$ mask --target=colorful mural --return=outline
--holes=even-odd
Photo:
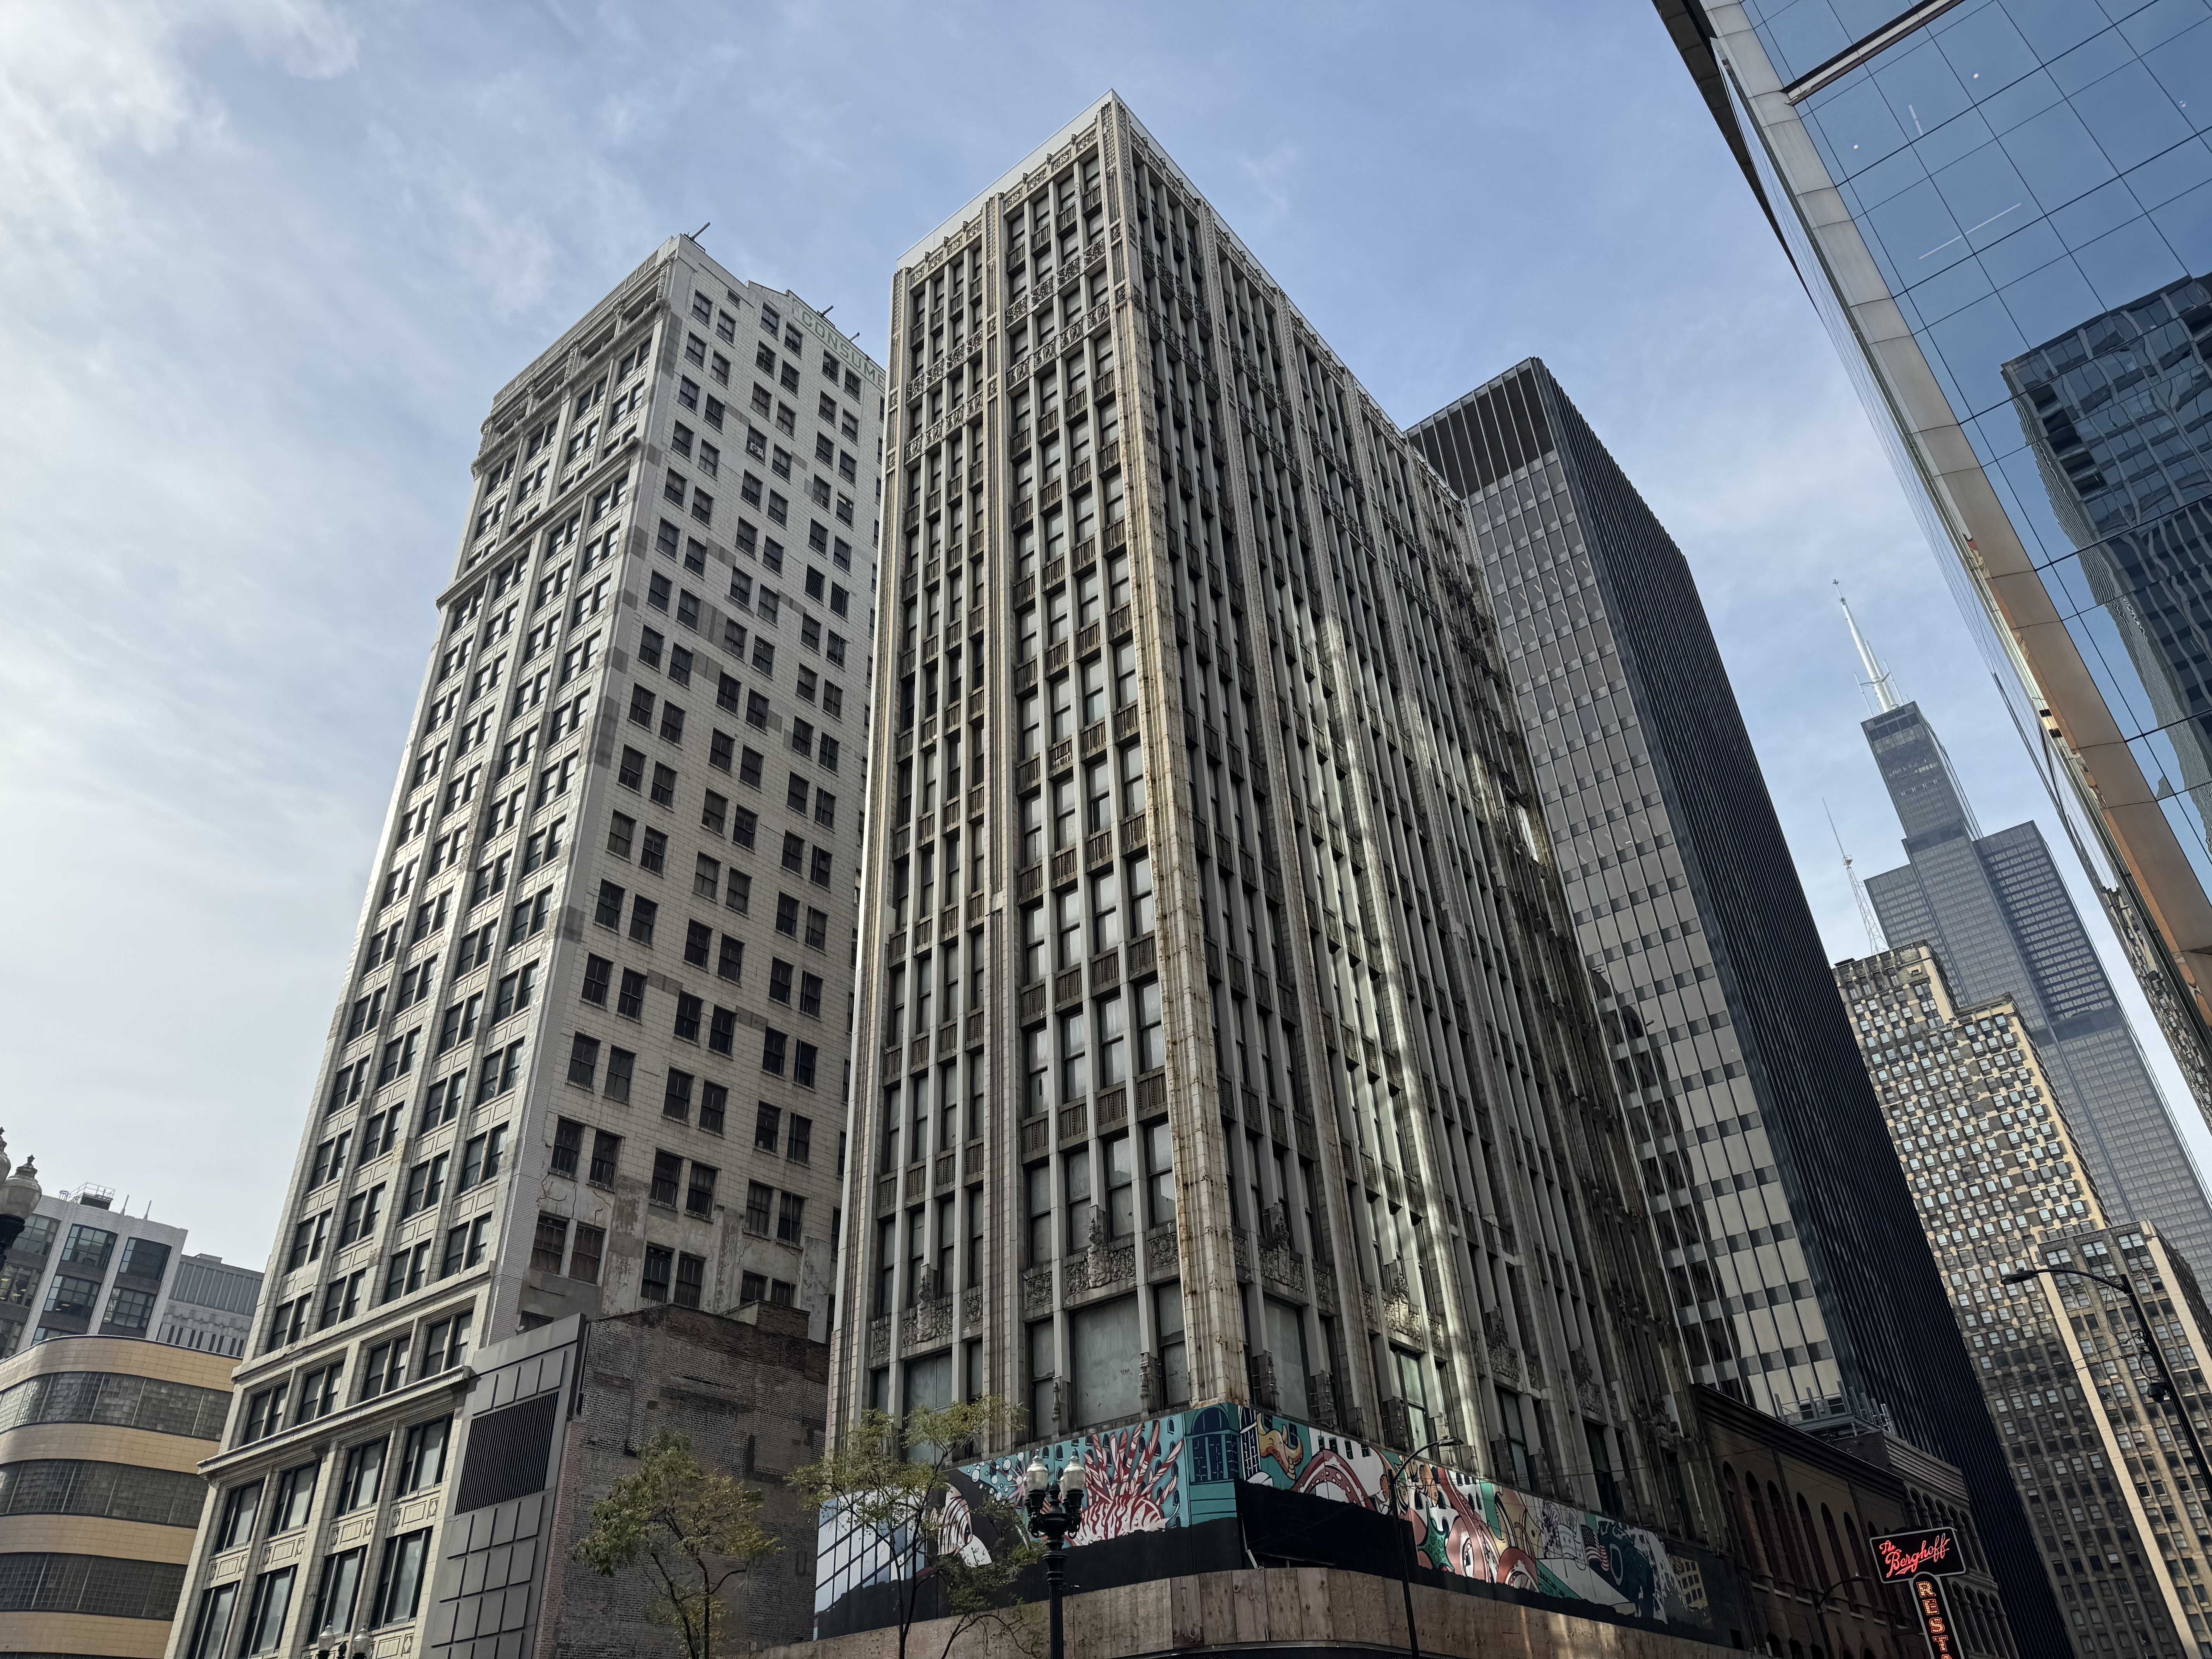
[[[1259,1483],[1400,1516],[1412,1531],[1413,1547],[1435,1570],[1671,1623],[1706,1623],[1703,1570],[1696,1561],[1673,1556],[1656,1535],[1613,1519],[1397,1454],[1275,1414],[1223,1404],[1057,1442],[962,1468],[955,1475],[942,1545],[980,1563],[1005,1544],[997,1521],[974,1519],[984,1495],[1019,1513],[1025,1468],[1036,1455],[1054,1473],[1073,1458],[1083,1462],[1089,1497],[1073,1547],[1236,1516],[1238,1486]],[[825,1510],[817,1580],[818,1615],[851,1589],[884,1577],[890,1566],[884,1553],[855,1546]]]

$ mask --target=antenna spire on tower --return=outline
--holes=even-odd
[[[1869,677],[1863,685],[1873,692],[1880,712],[1886,713],[1899,708],[1901,704],[1892,686],[1889,671],[1881,661],[1857,626],[1841,589],[1839,580],[1832,584],[1836,587],[1849,630]]]
[[[1848,880],[1852,889],[1862,922],[1869,941],[1870,955],[1880,955],[1885,948],[1879,923],[1864,886],[1856,874],[1852,859],[1844,849],[1832,813],[1823,798],[1823,809],[1827,817]]]

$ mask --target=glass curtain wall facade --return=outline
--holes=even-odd
[[[1413,428],[1413,437],[1467,504],[1499,620],[1502,665],[1529,738],[1534,787],[1559,854],[1577,942],[1600,984],[1613,1064],[1665,1256],[1674,1308],[1698,1379],[1791,1421],[1847,1433],[1855,1422],[1887,1428],[1957,1467],[1966,1480],[1992,1563],[2023,1635],[2054,1614],[2003,1459],[1957,1342],[1879,1110],[1835,996],[1819,939],[1686,561],[1544,365],[1530,359]]]
[[[2201,0],[1926,0],[1899,13],[1893,0],[1657,0],[1658,9],[1777,228],[1852,375],[2021,728],[2108,868],[2094,870],[2183,1070],[2202,1091],[2212,969],[2212,724],[2203,690],[2205,561],[2193,501],[2202,491],[2201,364],[2196,356],[2212,258],[2212,13]]]
[[[218,1490],[187,1573],[178,1659],[297,1651],[360,1641],[408,1651],[439,1557],[456,1389],[477,1346],[563,1318],[669,1304],[724,1312],[758,1301],[803,1308],[818,1337],[830,1324],[843,1073],[868,711],[881,370],[809,306],[728,273],[684,237],[672,239],[497,394],[483,427],[472,495],[322,1063],[222,1449],[201,1467]]]
[[[2212,1207],[2038,826],[2032,821],[1982,836],[1934,732],[1917,703],[1905,703],[1872,717],[1862,726],[1904,826],[1907,865],[1868,877],[1865,886],[1887,939],[1931,943],[1959,999],[1971,1005],[2009,996],[2069,1104],[2074,1128],[2100,1194],[2112,1212],[2152,1224],[2191,1259],[2212,1259]]]
[[[1021,1441],[1054,1439],[1216,1402],[1407,1450],[1454,1435],[1453,1462],[1705,1535],[1701,1477],[1680,1449],[1681,1369],[1582,966],[1571,945],[1462,514],[1406,441],[1119,100],[1109,95],[922,243],[894,277],[884,620],[864,913],[854,1146],[830,1418],[994,1392],[1024,1409]]]

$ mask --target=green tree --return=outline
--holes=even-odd
[[[933,1578],[945,1583],[951,1619],[941,1659],[947,1659],[960,1636],[985,1624],[996,1625],[1025,1653],[1036,1654],[1043,1644],[1034,1609],[1017,1601],[1020,1575],[1042,1555],[1042,1546],[1028,1537],[1017,1509],[981,1493],[962,1498],[969,1510],[969,1532],[979,1521],[998,1522],[1003,1536],[1022,1540],[980,1562],[968,1560],[944,1522],[952,1468],[980,1442],[1006,1443],[1018,1425],[1018,1413],[997,1395],[911,1411],[902,1422],[868,1410],[821,1462],[793,1472],[790,1483],[817,1504],[837,1509],[848,1528],[876,1538],[904,1587],[898,1626],[898,1659],[905,1659],[922,1583]]]
[[[722,1598],[723,1587],[753,1562],[784,1547],[757,1519],[763,1493],[700,1462],[684,1437],[662,1431],[641,1449],[637,1472],[623,1479],[592,1508],[591,1528],[574,1547],[576,1558],[607,1577],[645,1563],[653,1589],[647,1617],[677,1632],[687,1659],[714,1659],[726,1635],[731,1614]]]

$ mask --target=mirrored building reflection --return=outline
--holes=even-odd
[[[1654,0],[1695,80],[1834,339],[2021,728],[2082,839],[2122,939],[2203,1109],[2205,1050],[2212,988],[2212,704],[2207,692],[2207,369],[2201,348],[2212,331],[2212,4],[2198,0],[1927,0],[1900,10],[1895,0]]]

